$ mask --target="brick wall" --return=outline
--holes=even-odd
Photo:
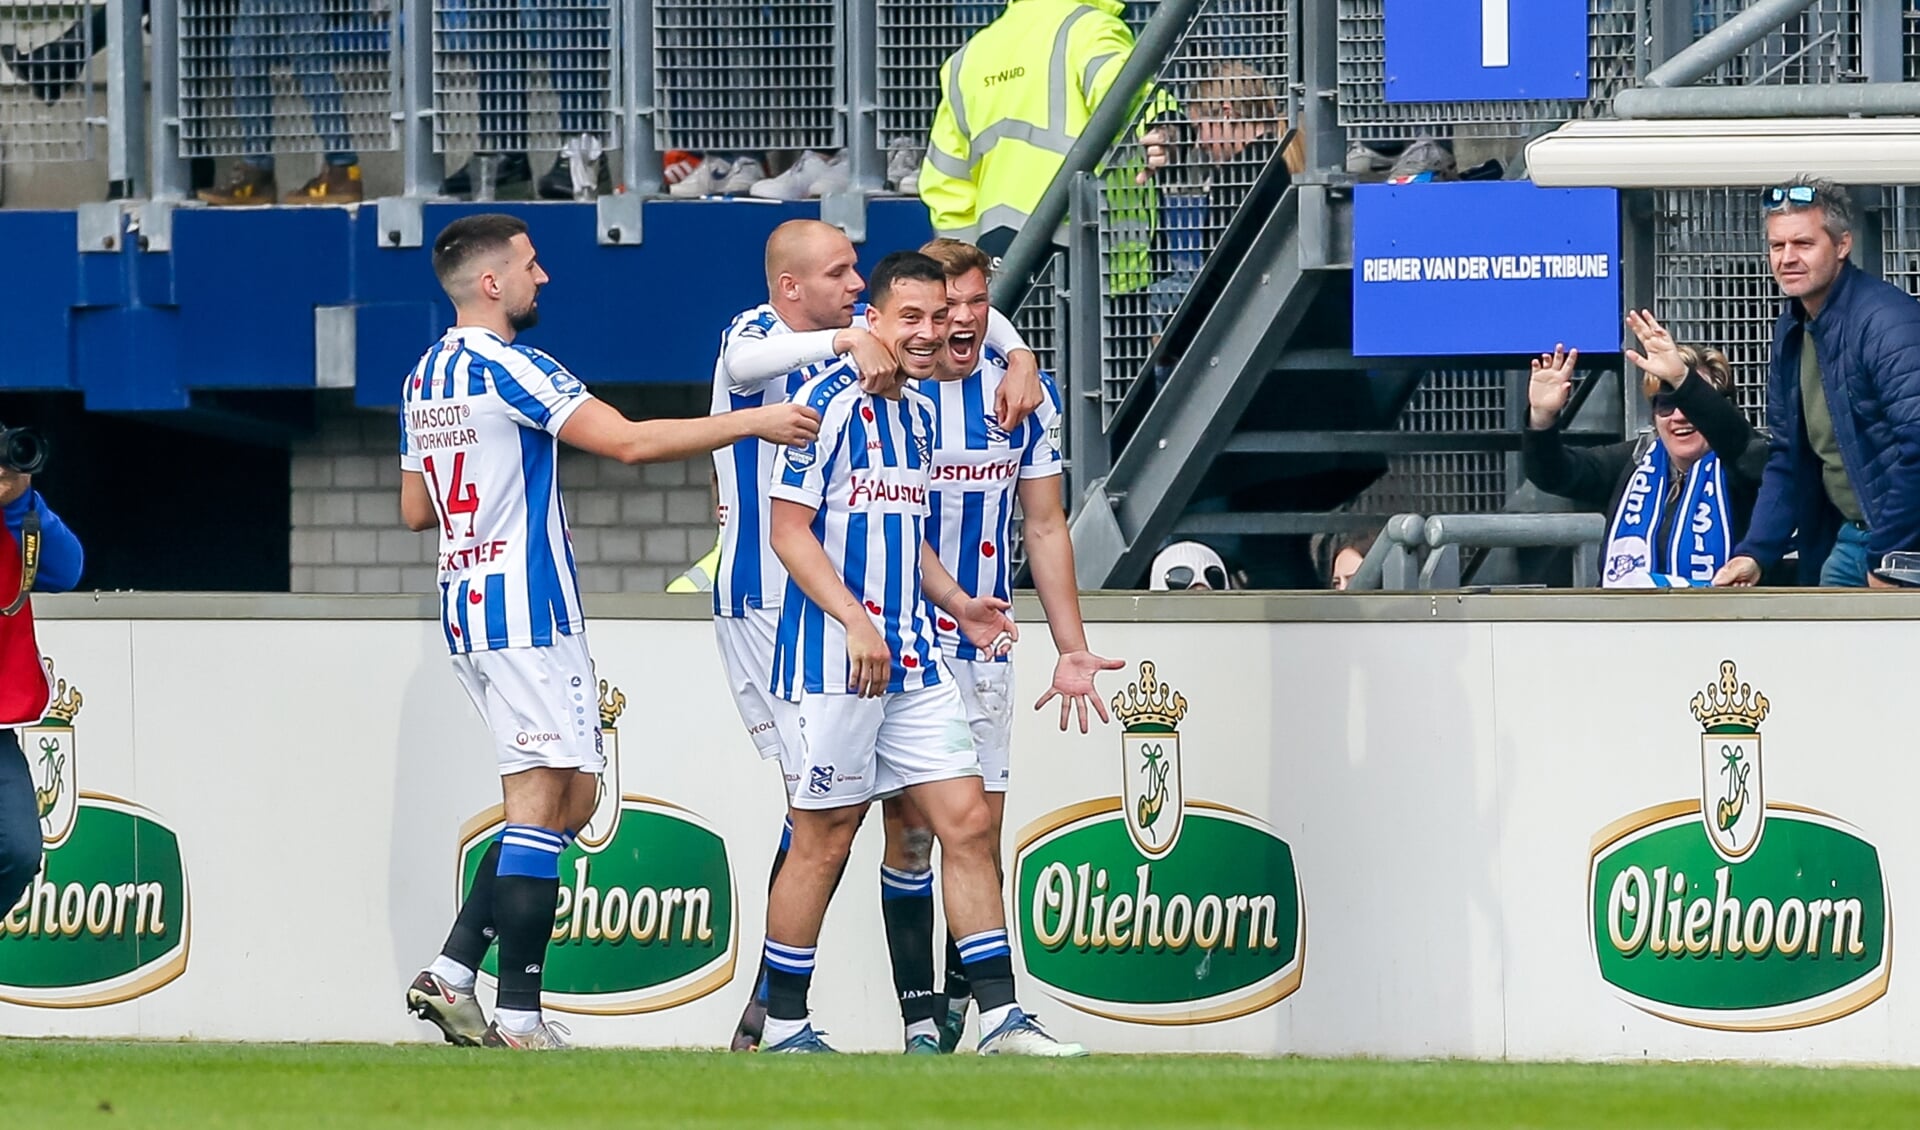
[[[347,394],[326,393],[320,396],[315,435],[294,445],[291,463],[291,591],[298,593],[426,593],[434,589],[434,532],[412,533],[399,522],[396,414],[355,410]],[[563,447],[559,468],[583,592],[657,592],[712,546],[715,531],[710,490],[710,462],[704,458],[683,463],[630,467]],[[605,393],[606,399],[633,418],[704,415],[709,394],[703,387],[623,388]]]

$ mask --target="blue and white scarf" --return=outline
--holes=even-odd
[[[1721,460],[1710,451],[1692,467],[1683,486],[1669,540],[1658,558],[1652,553],[1667,501],[1671,463],[1663,447],[1656,441],[1640,459],[1614,517],[1602,567],[1604,588],[1664,588],[1706,586],[1732,554],[1732,526]]]

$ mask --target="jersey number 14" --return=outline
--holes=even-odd
[[[463,480],[465,452],[455,452],[453,459],[450,485],[443,491],[433,456],[426,456],[423,461],[423,468],[433,487],[432,495],[441,513],[444,532],[449,539],[455,536],[452,525],[453,515],[467,515],[466,537],[473,537],[479,503],[476,486]]]

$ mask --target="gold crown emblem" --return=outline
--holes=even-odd
[[[71,726],[84,701],[82,693],[66,681],[55,677],[53,661],[49,658],[43,660],[49,681],[53,689],[51,698],[43,719],[67,726]]]
[[[1140,666],[1140,680],[1127,687],[1124,693],[1116,693],[1110,705],[1127,729],[1145,725],[1162,725],[1172,729],[1184,716],[1189,706],[1184,696],[1158,680],[1154,664],[1144,660]]]
[[[599,681],[599,701],[598,705],[602,729],[613,729],[618,719],[625,709],[627,700],[625,695],[617,688],[611,686],[608,680],[603,679]]]
[[[1757,730],[1769,711],[1770,704],[1764,694],[1755,694],[1750,685],[1739,681],[1735,662],[1725,659],[1720,666],[1720,676],[1717,682],[1709,682],[1704,690],[1694,696],[1691,703],[1692,714],[1706,727],[1729,725]]]

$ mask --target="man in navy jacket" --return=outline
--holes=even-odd
[[[1792,547],[1799,549],[1799,583],[1852,587],[1887,587],[1869,572],[1887,551],[1920,549],[1920,303],[1899,288],[1864,274],[1846,261],[1852,246],[1853,204],[1844,189],[1823,178],[1804,176],[1763,193],[1770,267],[1787,300],[1774,330],[1766,407],[1771,447],[1747,534],[1713,582],[1717,585],[1752,585]]]

